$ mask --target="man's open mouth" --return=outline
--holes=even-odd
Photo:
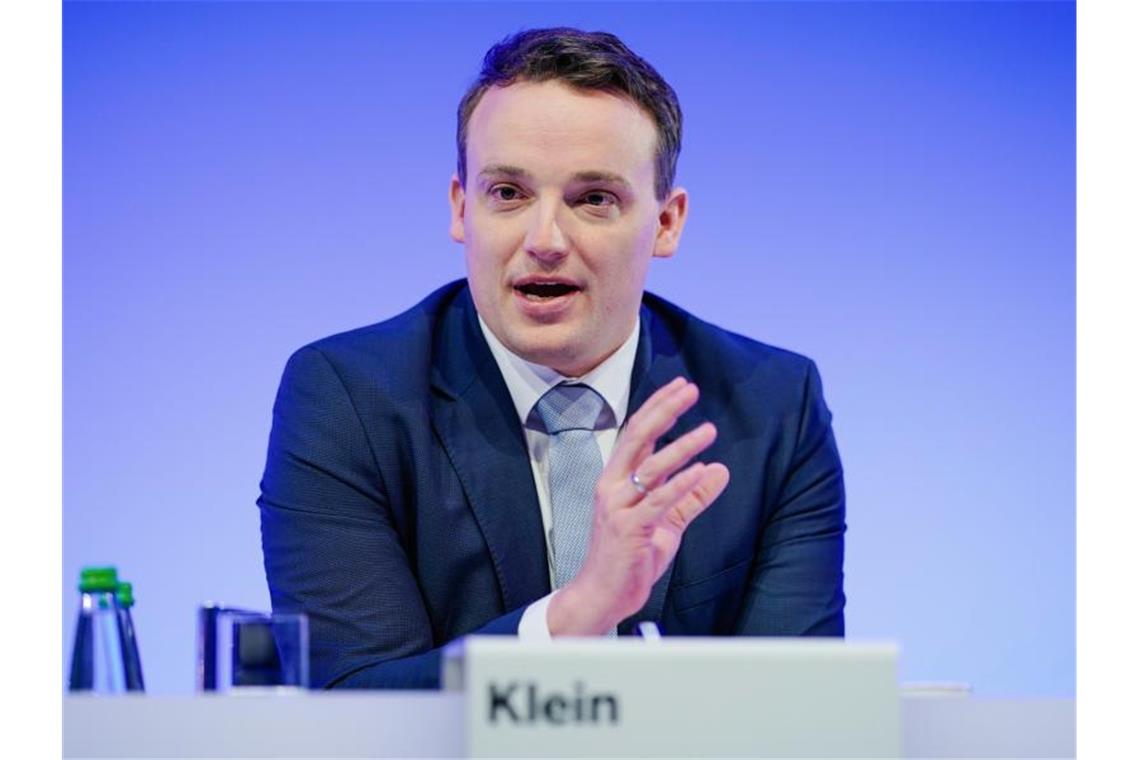
[[[520,293],[529,300],[536,301],[548,300],[568,295],[580,291],[579,287],[571,284],[559,282],[530,282],[515,286],[515,290]]]

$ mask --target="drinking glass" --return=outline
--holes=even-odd
[[[265,691],[286,692],[307,689],[309,681],[309,648],[307,615],[300,613],[269,613],[218,607],[200,609],[199,652],[199,688],[206,691],[235,692]],[[210,630],[202,631],[202,619]]]

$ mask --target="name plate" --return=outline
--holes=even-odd
[[[777,639],[767,638],[559,639],[549,643],[520,641],[511,637],[490,636],[465,638],[444,653],[443,688],[465,690],[467,749],[472,757],[731,757],[900,757],[901,748],[896,645],[852,643],[834,639]]]

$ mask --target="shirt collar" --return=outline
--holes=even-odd
[[[632,371],[640,332],[640,314],[631,333],[616,351],[596,368],[579,378],[569,378],[550,368],[530,362],[513,353],[501,343],[479,315],[478,323],[505,381],[520,420],[524,426],[531,410],[540,397],[555,385],[565,382],[573,382],[587,384],[600,394],[610,407],[619,429],[624,422],[629,402]]]

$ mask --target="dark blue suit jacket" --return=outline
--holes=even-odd
[[[502,377],[478,326],[474,306],[464,281],[448,284],[412,309],[385,322],[324,339],[299,350],[289,359],[278,393],[259,503],[265,566],[274,611],[306,611],[310,617],[311,681],[315,687],[436,687],[439,679],[439,647],[471,632],[514,634],[524,608],[550,591],[545,539],[522,427]],[[699,385],[702,397],[659,446],[708,419],[717,424],[718,440],[700,459],[725,463],[733,476],[724,494],[688,528],[674,561],[641,611],[618,627],[627,633],[638,620],[655,619],[665,635],[844,635],[843,550],[845,510],[841,467],[817,371],[811,360],[716,328],[651,294],[645,294],[631,390],[631,414],[657,388],[682,374]]]

